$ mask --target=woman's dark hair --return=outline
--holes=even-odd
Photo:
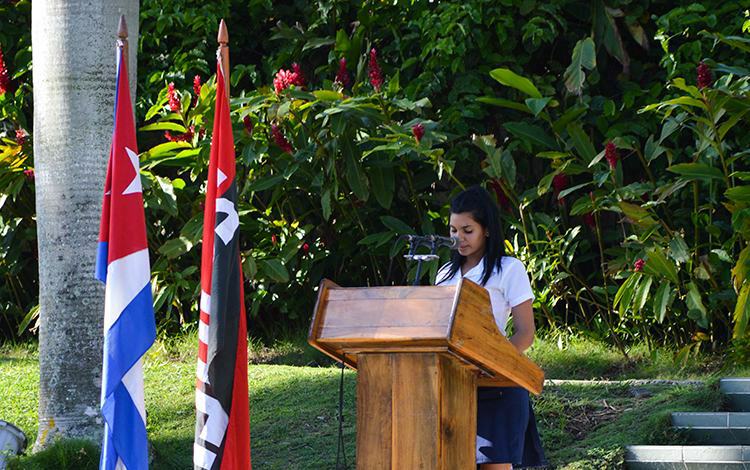
[[[455,196],[451,201],[450,212],[453,214],[469,212],[472,218],[488,231],[488,236],[484,257],[483,273],[481,284],[484,286],[491,276],[495,266],[500,271],[502,258],[505,254],[504,245],[504,236],[500,222],[499,209],[487,191],[479,186],[472,186]],[[448,274],[440,280],[438,284],[453,277],[466,259],[457,250],[452,252]]]

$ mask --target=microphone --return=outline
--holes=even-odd
[[[432,234],[423,236],[413,235],[405,235],[410,244],[415,246],[424,245],[432,247],[436,247],[445,246],[452,250],[458,249],[460,241],[457,237],[446,237]]]
[[[438,246],[444,246],[454,250],[458,249],[460,241],[457,237],[447,237],[436,235],[427,235],[426,237],[429,241],[434,243]]]

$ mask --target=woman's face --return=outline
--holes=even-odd
[[[475,220],[470,212],[464,212],[460,213],[451,213],[449,222],[450,226],[450,236],[459,238],[459,246],[458,251],[462,256],[469,257],[480,257],[484,255],[487,241],[487,231],[480,223]]]

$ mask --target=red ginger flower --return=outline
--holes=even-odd
[[[568,187],[569,180],[566,174],[560,173],[553,177],[552,184],[554,190],[554,194],[556,198],[556,202],[561,206],[565,204],[565,198],[558,195],[563,190]]]
[[[372,48],[370,52],[369,70],[369,74],[370,82],[377,93],[379,92],[384,82],[381,70],[377,60],[377,52],[375,48]]]
[[[497,179],[492,179],[489,183],[490,188],[492,189],[495,194],[498,203],[502,209],[506,210],[510,210],[510,201],[505,193],[499,180]]]
[[[595,223],[595,219],[593,213],[590,212],[583,215],[583,220],[586,225],[592,229],[595,229],[596,225]]]
[[[19,146],[23,146],[26,142],[28,135],[24,129],[18,129],[15,131],[15,135],[16,141]]]
[[[285,137],[282,132],[276,124],[271,125],[271,129],[272,137],[276,145],[280,147],[282,151],[291,154],[293,153],[293,147]]]
[[[195,126],[191,125],[188,130],[184,133],[179,135],[172,135],[169,131],[165,131],[165,137],[168,141],[175,142],[188,141],[192,141],[195,131]]]
[[[567,176],[563,173],[559,173],[553,177],[552,184],[554,191],[556,195],[558,194],[568,186],[569,180]]]
[[[697,84],[699,89],[703,89],[712,86],[713,81],[711,71],[708,65],[701,61],[697,67]]]
[[[293,72],[296,76],[294,80],[293,84],[300,87],[305,86],[306,82],[306,78],[303,73],[299,64],[295,62],[292,64],[292,68]]]
[[[290,70],[280,69],[277,73],[273,81],[273,83],[276,94],[278,94],[285,89],[292,85],[296,79],[294,72],[288,71]]]
[[[26,169],[25,171],[24,169],[24,174],[28,181],[34,181],[35,179],[35,173],[33,169]]]
[[[335,78],[334,83],[338,83],[345,88],[349,86],[350,82],[350,77],[346,67],[346,58],[341,58],[339,62],[339,68]]]
[[[610,140],[605,147],[605,157],[611,169],[615,169],[619,158],[615,144]]]
[[[170,82],[168,86],[169,107],[172,112],[181,112],[181,103],[179,98],[176,92],[174,83]]]
[[[309,244],[306,242],[304,242],[301,248],[304,254],[308,254],[309,250]]]
[[[645,262],[641,257],[634,262],[634,270],[635,272],[639,272],[642,271],[644,264],[645,266]]]
[[[253,129],[254,125],[250,117],[250,115],[246,115],[243,119],[243,124],[245,129],[248,134],[252,134]]]
[[[273,81],[273,83],[276,94],[278,94],[285,89],[292,85],[299,86],[305,86],[304,77],[298,64],[294,63],[292,66],[293,70],[280,69],[277,73]]]
[[[201,79],[200,75],[195,75],[193,82],[193,89],[194,93],[196,96],[196,101],[198,97],[199,97],[201,88]]]
[[[425,129],[422,123],[418,123],[412,126],[412,132],[415,138],[418,143],[420,142],[425,132]]]
[[[10,91],[10,87],[11,85],[10,80],[10,76],[5,63],[3,53],[0,47],[0,96],[4,95],[8,91]]]
[[[271,239],[272,244],[275,245],[277,244],[278,240],[276,235],[274,234],[272,234]]]

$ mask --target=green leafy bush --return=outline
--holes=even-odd
[[[246,293],[253,334],[269,337],[305,328],[320,278],[328,277],[350,286],[401,283],[414,274],[400,256],[397,233],[445,231],[450,194],[470,184],[482,183],[496,195],[508,227],[508,249],[528,265],[537,294],[536,307],[542,327],[584,331],[616,344],[624,354],[633,342],[666,343],[682,347],[681,357],[704,345],[719,349],[746,336],[747,321],[745,161],[748,59],[746,0],[731,4],[714,0],[678,6],[663,1],[509,1],[473,0],[466,2],[399,1],[394,3],[302,2],[280,5],[265,1],[172,2],[168,8],[153,0],[141,4],[137,114],[147,212],[159,325],[165,332],[192,326],[196,321],[203,184],[212,129],[214,36],[219,18],[226,17],[230,26],[232,107],[236,147]],[[24,236],[4,239],[2,255],[13,260],[11,277],[24,286],[24,297],[14,300],[7,277],[0,286],[0,303],[5,304],[3,336],[34,319],[33,206],[14,202],[32,199],[31,184],[20,175],[32,166],[30,145],[17,146],[14,130],[26,124],[10,115],[29,115],[29,87],[0,103],[3,138],[0,193],[16,199],[0,208],[5,227],[16,219]],[[28,2],[2,7],[20,26],[28,23]],[[20,28],[0,32],[0,45],[9,48],[6,34],[28,45],[28,31]],[[695,72],[701,61],[714,77],[711,86],[696,87]],[[377,49],[381,85],[372,87],[369,55]],[[30,57],[16,51],[10,66],[24,75]],[[279,84],[300,70],[306,78],[289,87],[274,88],[274,76]],[[336,80],[342,58],[347,74]]]

